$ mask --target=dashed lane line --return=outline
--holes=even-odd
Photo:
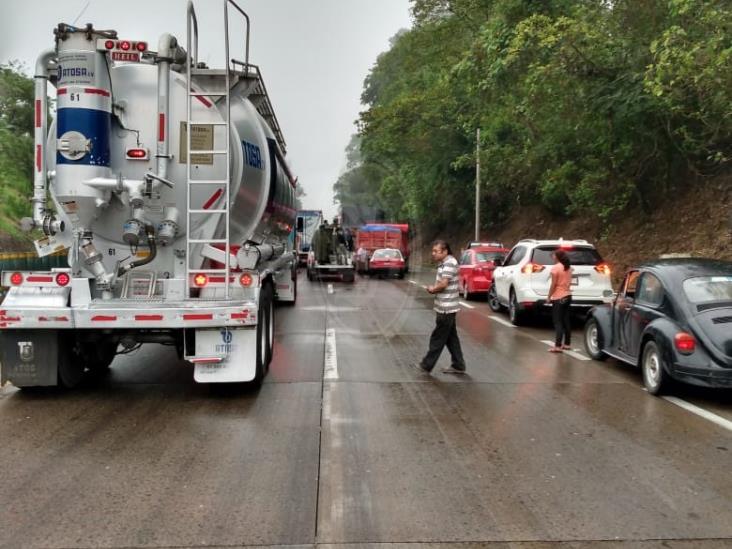
[[[333,294],[334,292],[333,284],[331,283],[330,282],[327,286],[327,293],[329,294]]]
[[[339,378],[337,361],[336,338],[335,329],[330,328],[326,329],[324,367],[324,379],[329,380],[335,380]]]
[[[663,399],[703,418],[729,431],[732,431],[732,421],[726,419],[718,415],[690,403],[676,397],[670,396],[662,396]]]
[[[566,350],[562,352],[571,357],[581,361],[590,361],[591,359],[578,351],[572,350]],[[549,340],[541,340],[542,343],[544,343],[550,347],[554,347],[554,342]]]
[[[475,309],[475,306],[467,303],[463,301],[459,301],[459,303],[460,305],[469,309]]]
[[[516,328],[516,326],[511,323],[511,322],[499,317],[494,316],[490,315],[485,315],[491,320],[510,328]]]

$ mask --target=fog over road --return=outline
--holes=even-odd
[[[652,397],[644,391],[639,372],[615,361],[593,362],[582,353],[579,322],[574,344],[578,352],[557,356],[546,352],[553,333],[548,318],[516,329],[481,301],[467,302],[459,315],[459,330],[470,375],[457,377],[438,373],[450,360],[444,355],[432,376],[422,377],[407,366],[423,354],[434,322],[431,297],[420,287],[435,276],[427,270],[396,281],[359,277],[353,285],[325,281],[309,283],[301,271],[297,305],[277,308],[277,333],[272,367],[260,391],[209,387],[193,383],[192,368],[177,359],[174,349],[148,344],[135,354],[116,358],[108,377],[71,392],[24,392],[7,385],[0,393],[0,547],[234,547],[243,545],[468,544],[503,548],[600,547],[719,548],[732,546],[732,430],[732,393],[680,387],[674,400]]]

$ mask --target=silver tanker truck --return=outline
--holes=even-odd
[[[224,68],[210,68],[198,61],[198,22],[192,2],[187,7],[188,30],[185,50],[171,34],[163,33],[154,52],[146,42],[120,37],[116,31],[59,24],[55,31],[55,47],[39,54],[35,72],[35,154],[33,218],[22,220],[25,228],[43,231],[35,246],[40,257],[68,249],[68,267],[45,272],[4,271],[1,285],[10,288],[0,307],[0,355],[2,380],[24,387],[78,384],[87,373],[107,369],[116,354],[128,353],[144,343],[174,345],[182,358],[194,364],[194,379],[199,382],[262,382],[273,354],[275,301],[295,302],[297,258],[293,250],[296,181],[285,160],[286,146],[258,66],[249,63],[249,18],[232,0],[223,0],[222,34],[225,48]],[[241,37],[240,59],[233,59],[229,49],[229,12],[245,17],[246,35]],[[47,84],[56,87],[56,120],[48,124]]]

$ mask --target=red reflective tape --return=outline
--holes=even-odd
[[[140,321],[158,321],[163,320],[163,315],[135,315],[135,320]]]
[[[5,315],[7,311],[5,310],[0,310],[0,316],[1,316]]]
[[[0,321],[7,322],[18,322],[22,319],[19,317],[0,317]]]
[[[56,317],[56,321],[63,322],[68,322],[69,320],[69,318],[65,316],[59,316],[61,317]]]
[[[85,93],[92,94],[103,95],[101,96],[109,97],[110,96],[110,92],[106,90],[97,88],[85,88],[84,91]]]
[[[49,321],[49,318],[48,318],[44,316],[40,316],[42,317],[38,317],[38,321]]]
[[[183,317],[184,320],[213,320],[213,314],[184,314]]]
[[[27,283],[28,282],[53,282],[54,280],[52,276],[47,276],[31,275],[26,278]]]
[[[57,90],[57,95],[63,95],[67,94],[68,90],[67,88],[61,88]]]
[[[90,319],[94,322],[104,322],[115,321],[117,320],[117,316],[96,315]]]
[[[36,168],[39,173],[41,171],[41,167],[42,153],[41,145],[37,145],[36,150]]]
[[[196,98],[208,108],[212,107],[213,104],[204,97],[200,96],[196,96]]]
[[[239,313],[232,313],[231,315],[231,319],[244,319],[248,318],[249,314],[247,310],[243,312]]]
[[[209,198],[203,206],[203,209],[209,209],[223,193],[223,189],[217,189],[213,195]]]
[[[165,114],[163,113],[159,113],[158,141],[162,142],[165,138]]]
[[[36,129],[41,127],[41,101],[36,99],[35,104],[35,125]]]

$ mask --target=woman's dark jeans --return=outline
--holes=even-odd
[[[571,341],[571,321],[570,317],[571,295],[564,298],[552,301],[553,308],[552,313],[555,330],[555,346],[560,347],[564,341],[564,345],[570,345]]]

